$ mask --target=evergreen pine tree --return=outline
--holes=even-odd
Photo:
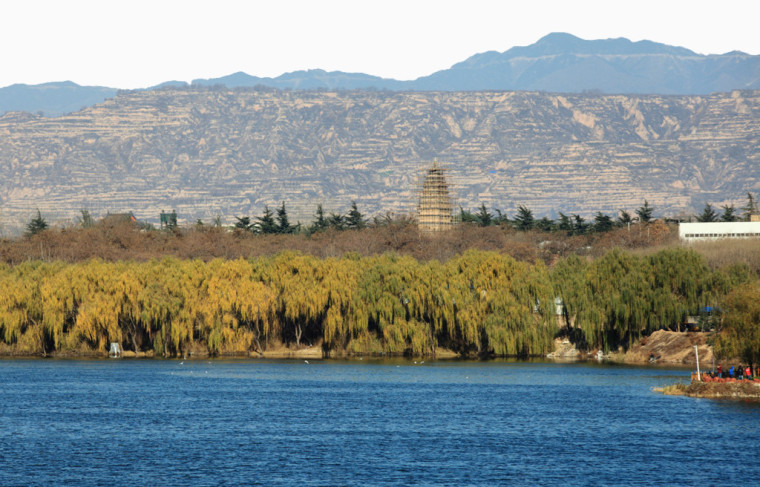
[[[748,201],[746,206],[741,208],[743,211],[742,216],[743,221],[750,221],[752,215],[758,215],[759,213],[757,203],[753,195],[748,190],[747,195]]]
[[[248,231],[253,229],[253,225],[251,224],[250,217],[246,216],[242,217],[235,217],[237,221],[234,226],[237,229]],[[217,221],[215,222],[215,226],[220,227],[221,225],[220,217],[217,216]]]
[[[38,208],[36,217],[30,220],[26,227],[28,235],[34,235],[43,231],[49,227],[46,221],[41,215],[41,214]]]
[[[585,219],[580,216],[576,214],[571,215],[573,219],[572,226],[573,224],[572,233],[575,235],[583,235],[587,233],[589,225],[588,223],[585,223]]]
[[[714,222],[718,220],[718,216],[710,204],[706,203],[701,215],[697,216],[697,220],[700,222]]]
[[[365,227],[366,223],[362,214],[358,210],[356,202],[352,200],[351,209],[346,218],[346,224],[347,228],[352,229],[361,229]]]
[[[723,212],[721,216],[720,215],[720,220],[724,222],[734,222],[739,220],[735,213],[735,209],[733,205],[722,205]]]
[[[323,206],[320,202],[317,207],[314,221],[309,229],[309,233],[314,233],[326,229],[329,225],[326,217],[324,211]]]
[[[565,231],[569,234],[573,231],[573,226],[572,222],[569,217],[561,212],[559,212],[559,221],[557,227],[557,229],[561,231]]]
[[[345,219],[342,215],[332,212],[328,218],[327,222],[329,227],[338,230],[343,230],[345,227]]]
[[[256,226],[259,233],[264,234],[271,234],[278,233],[279,228],[275,221],[273,213],[267,205],[262,216],[257,218]]]
[[[652,220],[652,216],[654,208],[649,206],[648,201],[644,200],[644,205],[639,208],[635,211],[639,218],[639,221],[643,223],[648,223]]]
[[[278,233],[288,234],[289,233],[293,233],[293,227],[289,223],[284,201],[281,206],[277,211],[277,219]]]
[[[481,204],[478,213],[475,215],[480,226],[484,227],[492,225],[493,216],[487,209],[484,204]]]
[[[620,214],[617,219],[616,223],[619,227],[623,227],[631,224],[632,222],[632,218],[630,214],[626,211],[624,210],[620,210]]]
[[[555,222],[546,216],[545,216],[536,222],[535,227],[539,230],[545,232],[549,232],[555,229]]]
[[[508,217],[507,214],[503,213],[498,209],[494,209],[494,210],[497,214],[493,221],[495,225],[508,225],[510,222]]]
[[[607,232],[611,230],[613,226],[613,221],[611,217],[598,211],[594,219],[593,230],[598,233],[603,233]]]
[[[80,222],[79,222],[82,228],[88,228],[93,227],[95,223],[92,217],[87,209],[81,209],[80,211],[81,213]]]
[[[535,225],[535,220],[531,210],[521,204],[518,208],[518,212],[514,219],[516,228],[522,231],[527,231],[533,229]]]
[[[477,217],[471,212],[467,210],[465,210],[460,205],[460,222],[465,223],[479,223],[479,221]]]

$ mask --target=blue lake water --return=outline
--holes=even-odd
[[[663,396],[650,389],[688,378],[688,370],[657,368],[527,362],[369,361],[232,361],[109,360],[95,361],[39,360],[0,360],[0,485],[539,485],[757,485],[760,481],[760,404]]]

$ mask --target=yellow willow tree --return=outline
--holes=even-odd
[[[197,295],[186,311],[187,316],[194,316],[200,332],[200,337],[205,340],[211,353],[235,353],[246,352],[254,348],[261,354],[264,349],[260,341],[271,333],[275,314],[276,296],[270,287],[259,280],[251,263],[241,259],[230,261],[215,259],[206,266],[204,278],[197,287]]]
[[[165,258],[158,262],[152,261],[146,266],[145,284],[139,297],[142,321],[152,323],[151,328],[156,330],[153,342],[155,352],[165,355],[186,355],[193,342],[199,338],[197,319],[192,307],[198,304],[196,289],[200,286],[198,271],[204,265],[197,261],[182,261],[172,258]]]
[[[498,355],[518,355],[523,356],[544,355],[553,349],[553,340],[558,331],[554,306],[554,294],[547,268],[540,262],[534,266],[530,266],[525,263],[511,260],[503,263],[499,269],[494,269],[494,274],[498,273],[497,282],[492,291],[487,293],[485,297],[488,314],[484,324],[486,337],[489,349]]]
[[[153,334],[159,329],[161,317],[149,301],[149,295],[145,292],[146,288],[154,283],[154,275],[147,269],[156,262],[139,264],[127,262],[110,264],[110,270],[115,276],[113,292],[119,305],[118,320],[123,333],[122,337],[135,352],[140,352],[145,345],[153,346]]]
[[[591,346],[614,348],[661,327],[677,329],[684,316],[708,305],[733,288],[754,279],[747,266],[736,265],[717,272],[710,271],[699,256],[688,250],[672,249],[640,258],[617,249],[594,261],[573,257],[561,260],[549,272],[542,264],[532,265],[496,253],[471,251],[445,262],[423,262],[393,254],[361,258],[353,253],[339,259],[320,259],[289,251],[270,258],[208,262],[173,259],[145,262],[106,262],[95,260],[76,264],[27,262],[14,266],[0,266],[0,340],[16,352],[35,354],[67,349],[105,353],[109,342],[117,341],[136,352],[151,347],[164,356],[187,353],[194,346],[206,346],[211,354],[263,351],[270,337],[289,343],[323,339],[323,349],[365,353],[427,354],[442,346],[463,354],[532,355],[548,352],[555,332],[554,296],[560,296],[578,335]]]
[[[651,297],[652,276],[645,271],[641,259],[616,249],[593,262],[588,262],[581,258],[572,256],[557,263],[551,273],[555,287],[565,306],[569,324],[581,332],[581,337],[575,336],[578,344],[582,347],[616,348],[622,341],[628,342],[642,329],[646,328],[648,318],[647,314],[651,304],[646,297]]]
[[[257,278],[263,283],[270,286],[277,299],[275,318],[277,329],[285,342],[294,337],[298,345],[306,331],[315,337],[322,336],[324,350],[344,347],[351,339],[366,329],[366,319],[362,306],[357,303],[356,291],[360,276],[361,262],[357,255],[349,256],[339,259],[328,259],[320,260],[294,252],[284,252],[270,259],[257,259],[252,262]]]
[[[425,295],[425,321],[430,321],[435,339],[434,345],[452,348],[450,337],[452,332],[456,327],[456,321],[455,290],[449,285],[446,265],[434,260],[426,263],[423,277],[425,280],[424,285],[428,291]]]
[[[33,353],[44,353],[44,338],[41,325],[43,315],[39,284],[39,273],[43,264],[39,263],[27,262],[14,267],[3,267],[0,276],[0,328],[4,343],[17,347],[20,352]]]
[[[436,346],[434,317],[431,311],[431,268],[418,262],[410,257],[400,257],[395,254],[363,259],[363,267],[362,278],[359,284],[359,301],[364,311],[362,319],[366,320],[366,331],[362,346],[354,347],[359,351],[371,351],[375,339],[380,339],[382,351],[390,353],[411,353],[417,355],[434,352]],[[374,338],[368,333],[375,333]]]
[[[80,281],[76,288],[76,320],[67,340],[70,346],[83,343],[95,350],[105,352],[108,348],[108,342],[118,342],[123,344],[128,340],[137,352],[147,341],[159,354],[170,355],[178,351],[182,344],[192,340],[192,332],[175,321],[184,304],[183,277],[180,268],[180,261],[174,259],[144,263],[126,262],[107,263],[95,260],[82,265],[75,265]]]
[[[117,291],[118,277],[114,271],[115,265],[96,260],[79,269],[82,280],[77,287],[77,310],[74,325],[71,329],[67,340],[68,346],[73,347],[83,344],[95,351],[105,352],[108,348],[108,342],[122,342],[123,335],[119,323],[119,316],[122,298]]]
[[[488,252],[469,251],[447,263],[448,273],[446,284],[452,291],[452,297],[455,313],[454,326],[449,328],[449,336],[454,348],[464,353],[474,351],[480,354],[491,353],[502,355],[528,355],[543,354],[551,348],[553,338],[557,330],[553,314],[553,292],[548,272],[543,265],[534,266],[516,261],[511,257]]]
[[[82,269],[87,265],[77,266],[69,265],[58,262],[50,265],[52,273],[41,280],[40,293],[42,301],[43,318],[42,322],[47,336],[51,336],[53,348],[57,350],[64,348],[76,348],[78,344],[66,339],[68,332],[74,327],[80,306],[89,290],[86,278],[87,272]]]
[[[4,340],[10,345],[19,339],[19,351],[44,354],[63,348],[67,331],[74,326],[79,302],[78,296],[81,292],[82,283],[81,274],[72,271],[71,266],[60,262],[45,263],[39,262],[30,262],[16,267],[13,271],[0,278],[0,299],[0,328],[4,328],[7,335]]]
[[[350,340],[366,332],[367,326],[367,316],[365,307],[358,299],[358,288],[361,274],[362,262],[357,256],[351,256],[340,259],[325,259],[325,275],[323,283],[327,290],[328,296],[327,308],[323,325],[324,346],[327,350],[338,347],[345,347]]]
[[[329,279],[336,274],[330,268],[335,265],[335,261],[326,261],[294,252],[283,252],[274,257],[269,263],[272,284],[277,293],[277,314],[286,342],[295,339],[297,348],[301,346],[301,341],[306,331],[313,337],[321,337],[323,333],[323,323],[327,316],[331,302],[331,286],[335,286]]]
[[[65,340],[68,330],[74,326],[80,300],[79,296],[84,293],[81,270],[74,271],[71,266],[60,262],[47,263],[37,262],[29,262],[12,268],[4,268],[0,274],[0,328],[4,342],[11,345],[17,344],[18,351],[35,354],[43,354],[54,351],[66,346]]]

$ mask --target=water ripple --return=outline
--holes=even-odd
[[[294,485],[747,485],[748,479],[760,478],[755,449],[760,442],[760,409],[758,405],[663,396],[651,392],[651,388],[685,378],[687,371],[649,368],[508,362],[456,362],[360,361],[267,362],[263,361],[96,361],[0,360],[0,459],[0,485]]]

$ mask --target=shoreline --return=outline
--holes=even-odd
[[[756,402],[760,402],[760,379],[746,380],[727,382],[707,382],[695,381],[688,384],[681,383],[653,389],[655,392],[659,392],[665,395],[682,396],[697,398],[713,399],[742,400]]]
[[[309,359],[313,360],[326,359],[346,359],[351,360],[395,358],[438,360],[493,360],[504,359],[545,360],[553,362],[593,362],[634,365],[691,366],[695,364],[694,346],[699,347],[700,361],[707,363],[713,359],[712,347],[707,344],[708,333],[694,332],[675,332],[660,330],[638,341],[626,351],[618,350],[605,354],[598,350],[578,350],[569,341],[559,338],[555,340],[554,350],[548,354],[527,357],[507,356],[490,356],[485,358],[474,356],[464,356],[443,347],[436,348],[434,354],[422,355],[407,355],[400,353],[360,354],[339,350],[325,354],[320,343],[296,349],[280,344],[262,352],[252,351],[231,352],[212,356],[204,346],[192,345],[187,354],[168,357],[156,356],[153,350],[136,352],[127,350],[122,352],[120,358],[131,359],[167,359],[196,360],[219,359]],[[86,349],[64,350],[42,355],[20,352],[6,346],[0,348],[0,359],[23,359],[42,358],[65,359],[90,359],[99,360],[111,358],[107,352],[98,352]]]
[[[436,349],[436,354],[414,356],[401,353],[371,354],[363,354],[347,353],[341,351],[325,354],[320,346],[314,346],[297,349],[284,347],[277,347],[260,353],[256,351],[245,351],[211,355],[206,351],[195,348],[185,355],[165,356],[156,355],[153,350],[135,352],[130,350],[121,352],[119,356],[112,356],[105,352],[97,352],[89,350],[68,350],[58,351],[48,354],[31,354],[7,349],[0,349],[0,360],[25,359],[46,359],[95,360],[124,359],[189,360],[252,360],[311,359],[315,360],[326,359],[335,359],[360,360],[365,358],[376,359],[397,359],[401,358],[431,360],[472,359],[474,357],[465,357],[445,348]],[[492,357],[496,358],[510,358],[508,357]],[[538,357],[528,357],[533,359]]]
[[[164,357],[141,351],[138,355],[130,351],[124,353],[119,357],[112,357],[107,354],[84,354],[58,353],[45,355],[15,354],[0,354],[0,361],[11,360],[83,360],[88,361],[131,360],[188,361],[223,361],[227,360],[238,361],[271,361],[290,360],[294,361],[307,360],[312,361],[331,360],[357,362],[362,361],[394,361],[405,360],[411,362],[458,361],[481,362],[541,362],[559,364],[588,363],[615,366],[645,366],[655,368],[667,367],[690,370],[685,364],[657,362],[659,363],[621,361],[606,357],[602,359],[590,354],[583,354],[573,358],[541,356],[520,357],[516,356],[494,356],[485,358],[474,356],[463,356],[453,353],[420,356],[399,354],[336,354],[326,355],[300,351],[273,351],[260,354],[256,352],[215,355],[193,354],[185,357],[179,356]]]

